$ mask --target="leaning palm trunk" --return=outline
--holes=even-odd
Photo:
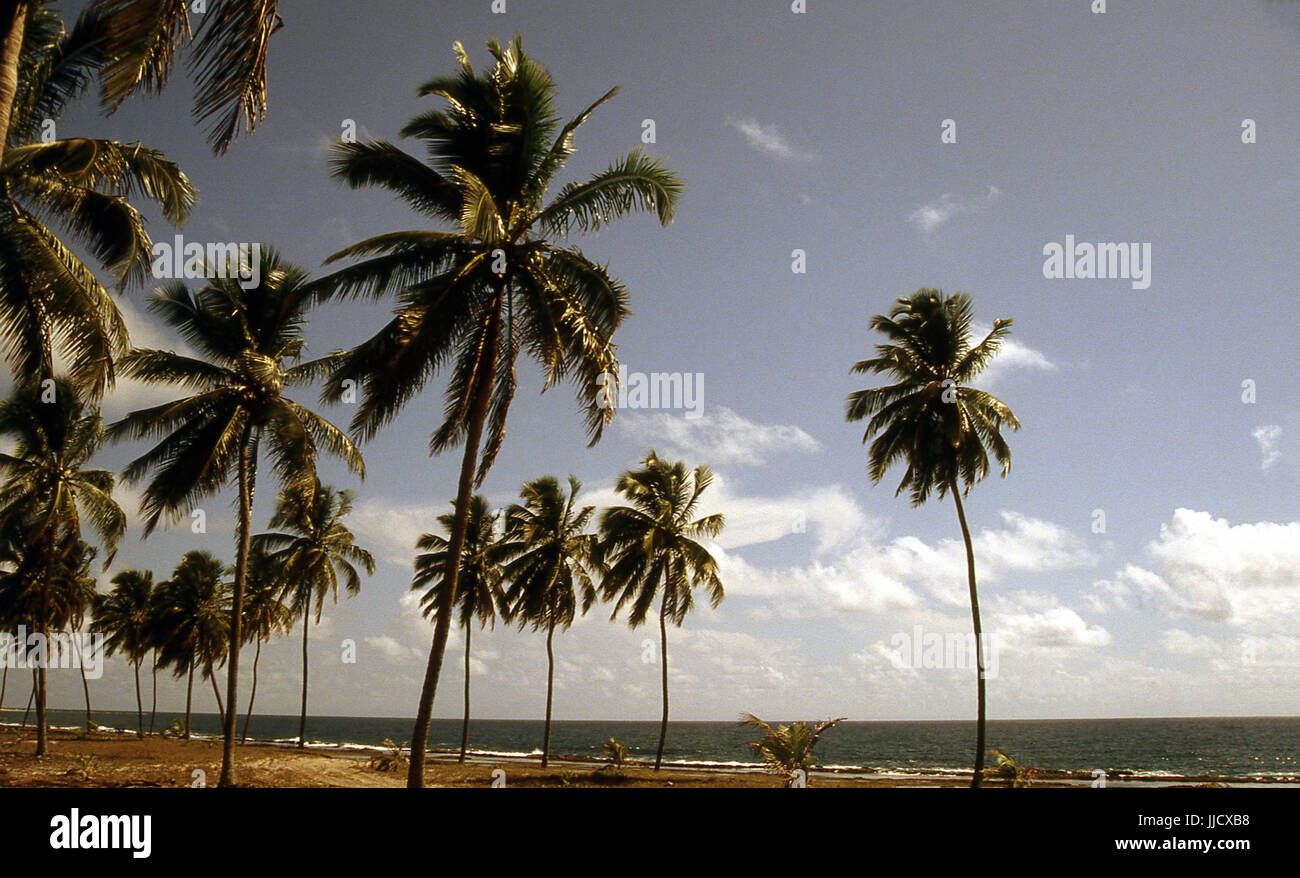
[[[2,711],[5,694],[7,687],[7,675],[9,667],[9,662],[6,660],[3,671],[2,676],[0,676],[0,711]]]
[[[157,650],[155,648],[152,672],[152,686],[151,717],[149,729],[149,734],[152,735],[155,731],[157,696],[157,682],[158,660]]]
[[[230,787],[235,785],[234,753],[239,651],[242,644],[242,625],[243,603],[251,538],[252,493],[250,483],[256,460],[249,457],[252,446],[251,426],[245,428],[241,444],[238,476],[240,509],[239,522],[239,538],[232,600],[227,682],[227,702],[231,708],[223,714],[223,753],[219,787]]]
[[[554,659],[552,640],[553,640],[554,625],[553,621],[548,627],[547,639],[546,643],[547,647],[548,666],[546,712],[545,721],[544,740],[541,764],[543,768],[548,767],[550,747],[552,719]]]
[[[262,642],[260,636],[257,640],[254,662],[252,666],[252,676],[249,702],[241,738],[241,744],[246,743],[253,710],[257,684],[258,664],[260,657],[260,649]]]
[[[3,42],[0,46],[0,132],[8,132],[10,125],[13,106],[18,87],[18,69],[30,5],[29,0],[17,0],[17,2],[8,2],[0,5],[0,9],[8,13],[8,21],[0,23],[5,29]],[[6,139],[0,135],[0,158],[5,153]]]
[[[49,639],[48,624],[50,597],[55,560],[55,550],[53,534],[47,536],[45,567],[41,591],[39,623],[42,643],[45,653],[41,656],[36,670],[37,680],[36,703],[37,725],[37,739],[36,756],[41,757],[48,755],[47,708],[47,668],[49,656]]]
[[[140,670],[141,660],[137,660],[134,664],[135,678],[135,690],[137,701],[138,725],[138,737],[143,739],[144,735],[143,712],[140,682]]]
[[[33,682],[31,692],[29,696],[29,700],[25,709],[21,728],[26,729],[29,716],[36,694],[38,686],[37,673],[33,668]]]
[[[215,670],[208,676],[213,690],[215,699],[217,703],[219,716],[223,730],[225,726],[226,712],[225,707],[222,701],[216,679]]]
[[[94,726],[92,718],[90,697],[84,659],[79,642],[80,638],[74,636],[72,639],[79,666],[81,679],[83,684],[83,688],[86,708],[86,718],[85,725],[87,731],[91,731]]]
[[[459,758],[459,762],[463,764],[466,760],[470,718],[470,656],[472,620],[467,621],[465,628],[466,636],[464,667],[464,715],[462,727],[462,737]]]
[[[305,748],[305,738],[307,711],[308,683],[308,637],[310,618],[310,596],[308,595],[304,600],[303,634],[302,649],[302,681],[300,727],[297,745],[299,749]]]
[[[974,631],[978,679],[977,684],[978,699],[977,716],[977,737],[974,767],[971,788],[982,787],[986,730],[986,685],[981,622],[978,599],[974,558],[972,542],[958,486],[954,477],[950,484],[950,489],[954,498],[963,535],[967,561],[969,591]]]
[[[666,622],[667,596],[666,587],[660,614],[661,644],[661,673],[663,705],[660,736],[655,763],[655,770],[659,771],[661,767],[666,741],[669,711],[667,654]]]
[[[462,462],[451,537],[448,547],[444,579],[445,584],[436,612],[436,624],[412,738],[407,788],[423,788],[427,744],[436,690],[449,633],[459,575],[460,561],[466,539],[469,510],[475,479],[479,446],[490,403],[495,374],[500,327],[500,309],[494,314],[484,341],[484,359],[480,361],[474,378],[475,394]]]
[[[184,735],[185,740],[189,740],[191,735],[192,699],[193,675],[193,660],[192,657],[188,663],[188,673],[185,726]]]

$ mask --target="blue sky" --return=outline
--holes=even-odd
[[[971,293],[981,322],[1012,316],[1015,336],[985,381],[1019,416],[1011,476],[981,483],[969,501],[986,623],[999,651],[989,697],[991,718],[1295,713],[1299,688],[1300,531],[1295,361],[1297,200],[1300,196],[1300,9],[1277,1],[1111,3],[1101,16],[1084,0],[1038,3],[872,3],[811,0],[802,16],[783,2],[544,3],[509,0],[506,15],[490,14],[490,2],[317,2],[286,5],[270,59],[270,114],[259,131],[216,159],[189,117],[190,84],[179,76],[160,99],[132,101],[107,120],[88,102],[60,125],[60,133],[139,139],[179,161],[201,192],[187,240],[268,242],[309,268],[358,239],[423,223],[384,192],[352,192],[328,178],[327,148],[351,119],[361,134],[395,140],[401,124],[433,102],[415,97],[419,83],[452,69],[455,39],[486,67],[485,40],[522,34],[527,51],[550,68],[570,116],[615,84],[623,90],[583,127],[567,179],[579,179],[640,144],[645,119],[656,123],[652,150],[683,176],[689,188],[671,228],[637,217],[578,242],[627,283],[634,311],[616,338],[630,371],[702,374],[705,404],[698,420],[677,411],[622,411],[601,445],[589,450],[568,388],[541,395],[537,370],[525,367],[505,447],[483,490],[495,505],[511,503],[524,479],[575,473],[596,505],[611,503],[614,478],[652,447],[717,470],[711,505],[730,519],[717,548],[728,596],[718,610],[700,610],[668,638],[675,719],[846,715],[853,719],[968,718],[975,709],[971,670],[899,667],[898,637],[965,633],[969,625],[960,537],[951,502],[913,509],[886,484],[869,485],[860,426],[843,422],[844,397],[866,384],[848,369],[872,351],[868,319],[920,286]],[[313,713],[413,715],[431,630],[406,601],[412,542],[453,497],[458,454],[429,460],[425,447],[442,405],[435,385],[365,449],[370,476],[359,486],[332,464],[324,475],[360,492],[353,530],[382,560],[360,596],[330,609],[312,639]],[[658,664],[642,662],[645,631],[630,631],[598,610],[557,639],[557,718],[656,718]],[[482,717],[541,716],[546,665],[541,636],[502,629],[475,639],[475,700]],[[1081,241],[1151,244],[1152,281],[1045,279],[1042,248],[1070,235]],[[181,529],[125,543],[116,566],[148,566],[164,577],[185,549],[201,545],[233,558],[231,494],[211,501],[206,537]],[[317,353],[357,344],[386,319],[388,306],[366,303],[321,309],[310,334]],[[297,708],[297,636],[264,649],[259,708],[288,714]],[[124,297],[138,345],[172,345],[143,312],[144,290]],[[118,664],[95,689],[100,707],[131,707],[129,676]],[[458,714],[459,660],[450,658],[435,713]],[[105,406],[111,416],[159,393],[123,386]],[[79,680],[54,680],[55,706],[79,704]],[[182,709],[183,688],[169,681],[160,702]],[[270,516],[269,479],[260,485],[259,525]],[[106,451],[104,464],[119,467],[136,448]],[[339,661],[345,638],[359,644],[356,664]],[[956,143],[941,143],[943,120],[956,122]],[[1256,143],[1241,142],[1244,119],[1256,122]],[[806,253],[806,274],[792,272],[793,251]]]

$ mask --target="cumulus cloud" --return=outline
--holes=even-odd
[[[1112,579],[1096,583],[1091,596],[1096,605],[1116,609],[1130,609],[1144,597],[1156,599],[1160,608],[1173,615],[1186,614],[1215,621],[1255,627],[1293,624],[1300,611],[1300,522],[1232,524],[1209,513],[1184,508],[1176,509],[1170,522],[1161,526],[1159,536],[1147,545],[1147,553],[1154,561],[1155,570],[1129,564]]]
[[[1012,373],[1020,371],[1055,371],[1058,367],[1044,353],[1028,345],[1012,335],[1002,341],[997,354],[980,375],[976,383],[985,388],[992,387]],[[992,329],[988,324],[974,323],[971,328],[972,337],[977,340],[982,340]]]
[[[614,421],[621,433],[643,444],[658,444],[692,460],[708,461],[712,465],[740,464],[745,465],[763,465],[771,454],[782,452],[815,453],[821,449],[821,444],[801,428],[793,425],[761,424],[752,421],[725,407],[715,407],[699,418],[686,418],[667,412],[624,412]]]
[[[727,124],[744,136],[749,145],[756,150],[785,160],[797,162],[811,162],[819,159],[816,153],[795,146],[777,126],[763,124],[752,118],[727,118]]]

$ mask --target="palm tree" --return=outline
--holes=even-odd
[[[226,580],[227,566],[207,551],[194,550],[186,553],[173,572],[172,577],[158,586],[156,616],[160,668],[172,668],[176,677],[187,676],[187,694],[184,738],[189,739],[191,728],[193,678],[196,666],[204,677],[212,677],[214,669],[226,653],[231,616],[231,587]]]
[[[242,128],[251,132],[265,115],[267,102],[266,63],[269,39],[283,24],[275,0],[210,0],[196,28],[190,29],[190,0],[98,0],[108,33],[106,53],[110,59],[103,76],[103,102],[113,111],[135,91],[159,92],[166,83],[178,48],[193,43],[192,69],[196,80],[194,114],[200,121],[213,120],[208,139],[215,152],[224,153]]]
[[[60,560],[55,576],[55,622],[51,625],[57,630],[67,628],[82,681],[86,708],[86,730],[91,731],[96,728],[92,715],[84,648],[86,644],[82,636],[97,593],[97,585],[92,569],[97,550],[84,541],[77,539]]]
[[[10,399],[0,404],[0,437],[13,445],[10,453],[0,453],[0,524],[11,522],[23,529],[25,543],[43,553],[39,603],[34,618],[46,644],[49,640],[54,582],[61,555],[81,539],[83,518],[104,543],[109,564],[126,525],[126,517],[112,497],[116,479],[110,471],[83,469],[102,445],[105,434],[98,411],[85,406],[71,380],[60,378],[22,385]],[[46,668],[38,666],[37,721],[38,725],[37,756],[47,755],[46,700]]]
[[[436,690],[450,629],[472,494],[490,469],[502,442],[516,383],[516,361],[524,350],[539,363],[549,385],[570,378],[577,388],[593,444],[614,412],[602,405],[602,377],[618,372],[612,336],[627,312],[627,291],[611,273],[562,241],[572,229],[593,230],[637,210],[653,211],[664,225],[671,221],[683,185],[660,161],[636,150],[581,184],[566,184],[548,204],[547,193],[574,150],[575,131],[617,90],[612,90],[563,126],[553,106],[557,88],[546,69],[526,55],[518,38],[509,46],[488,42],[496,64],[485,75],[477,76],[462,45],[455,43],[459,72],[427,81],[420,93],[445,99],[448,107],[419,114],[401,132],[424,141],[430,159],[426,164],[384,140],[338,144],[333,174],[354,188],[375,185],[391,190],[419,213],[453,230],[396,232],[369,238],[330,257],[363,259],[325,279],[333,295],[397,295],[396,316],[374,337],[347,354],[327,384],[326,397],[336,401],[358,381],[364,393],[352,426],[361,437],[371,438],[446,365],[450,371],[443,422],[430,439],[433,453],[464,445],[443,590],[412,738],[408,786],[422,787],[425,752]]]
[[[694,605],[693,589],[704,589],[712,607],[717,607],[725,595],[715,559],[697,540],[718,537],[726,522],[721,513],[695,518],[700,497],[713,481],[711,469],[702,465],[689,472],[683,462],[664,462],[651,450],[639,469],[623,473],[615,489],[633,505],[606,509],[600,519],[601,558],[607,569],[602,585],[602,598],[616,601],[611,620],[628,604],[628,621],[633,630],[644,623],[657,596],[660,602],[662,721],[654,770],[660,770],[666,741],[669,710],[668,687],[667,622],[680,626]]]
[[[10,46],[0,46],[0,110],[13,108],[7,119],[0,113],[4,149],[0,164],[0,349],[18,381],[53,378],[56,358],[65,361],[68,375],[90,400],[97,399],[115,379],[115,362],[128,348],[127,329],[116,304],[93,270],[64,242],[67,236],[82,242],[120,289],[143,281],[150,267],[151,242],[143,216],[128,200],[140,194],[157,203],[170,222],[184,222],[196,196],[184,174],[159,151],[133,143],[83,138],[45,140],[46,128],[87,85],[101,60],[102,34],[97,16],[88,12],[67,35],[55,14],[36,8],[22,33],[14,98],[6,104],[3,67]]]
[[[286,488],[313,490],[318,448],[340,457],[354,472],[363,473],[362,456],[343,431],[285,394],[289,388],[310,383],[328,368],[333,358],[300,363],[304,347],[303,328],[314,291],[303,270],[284,261],[272,248],[255,248],[257,285],[245,291],[235,269],[194,292],[178,281],[164,285],[156,291],[151,309],[201,353],[202,359],[162,350],[135,349],[122,360],[123,373],[147,383],[180,385],[194,394],[160,406],[134,412],[108,429],[112,439],[159,439],[158,444],[127,466],[123,477],[133,483],[153,474],[140,502],[147,537],[165,514],[176,520],[204,497],[217,492],[233,479],[238,485],[238,532],[227,672],[227,702],[233,707],[224,717],[221,786],[234,786],[235,705],[237,701],[238,662],[258,451],[265,444],[277,475]]]
[[[947,297],[939,290],[923,289],[906,298],[899,299],[889,315],[874,315],[869,326],[885,335],[889,342],[876,346],[876,357],[854,364],[853,373],[887,375],[893,384],[852,393],[847,402],[847,420],[858,421],[870,418],[863,441],[870,442],[869,471],[873,484],[878,484],[894,462],[907,465],[895,495],[909,491],[914,507],[924,503],[932,492],[953,497],[965,545],[970,599],[976,648],[978,705],[977,736],[972,788],[981,787],[985,752],[985,676],[982,634],[972,542],[961,497],[988,473],[990,451],[1006,476],[1010,466],[1010,449],[1000,433],[1003,426],[1017,430],[1020,424],[1004,402],[968,384],[993,360],[1013,321],[997,320],[984,340],[971,344],[972,302],[964,292]]]
[[[459,762],[464,763],[466,758],[470,716],[470,663],[472,626],[476,619],[481,629],[491,622],[494,628],[498,609],[505,613],[504,593],[501,589],[503,552],[496,534],[499,515],[492,512],[485,497],[476,494],[471,501],[466,538],[461,558],[459,581],[455,601],[460,625],[465,631],[464,674],[464,712]],[[412,590],[426,589],[421,599],[425,618],[436,613],[441,603],[441,590],[446,587],[445,571],[448,539],[440,534],[426,533],[418,540],[416,548],[421,552],[414,561],[415,573]],[[438,521],[449,535],[454,527],[454,513],[439,516]]]
[[[244,610],[243,632],[246,642],[251,640],[256,642],[248,706],[240,743],[246,742],[251,721],[256,690],[261,646],[275,634],[288,631],[293,622],[293,611],[283,602],[284,584],[281,579],[281,570],[276,562],[255,539],[250,551]]]
[[[580,598],[584,614],[598,595],[587,568],[598,566],[596,535],[583,533],[596,510],[591,505],[575,510],[574,505],[582,484],[570,475],[568,496],[556,478],[548,476],[526,483],[520,493],[526,503],[512,505],[506,512],[506,533],[500,550],[510,559],[503,572],[507,586],[504,597],[507,621],[518,620],[521,628],[531,625],[534,631],[545,629],[548,664],[545,730],[542,754],[542,768],[548,766],[552,715],[554,668],[553,636],[556,629],[567,629],[574,621]]]
[[[106,657],[110,657],[119,652],[123,653],[134,669],[138,719],[138,737],[144,738],[143,708],[140,681],[140,668],[152,647],[150,636],[150,610],[155,590],[152,571],[129,569],[118,572],[111,580],[113,587],[109,593],[96,595],[93,611],[94,623],[91,629],[105,636]]]
[[[340,583],[349,597],[360,592],[361,582],[356,564],[372,575],[376,564],[371,554],[354,544],[354,536],[343,521],[351,513],[354,497],[352,491],[338,490],[317,481],[307,491],[288,489],[282,491],[270,526],[287,531],[258,534],[257,541],[259,549],[266,552],[280,571],[281,580],[291,592],[293,612],[303,614],[303,673],[299,748],[305,747],[308,681],[308,637],[313,603],[315,607],[315,621],[319,623],[327,594],[337,603]]]
[[[808,772],[819,764],[812,751],[822,734],[845,719],[843,717],[822,722],[815,725],[803,722],[797,722],[787,725],[773,726],[751,714],[743,714],[740,725],[756,727],[765,734],[758,742],[749,742],[748,746],[772,770],[780,774],[792,783],[801,771],[806,781]]]

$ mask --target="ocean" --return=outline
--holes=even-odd
[[[1022,766],[1086,774],[1101,770],[1109,775],[1254,778],[1300,780],[1300,718],[1081,719],[989,721],[988,748],[1004,750]],[[912,774],[968,771],[973,755],[974,723],[969,721],[844,722],[826,733],[815,749],[824,767]],[[670,722],[664,761],[679,764],[726,766],[757,765],[745,742],[756,739],[755,731],[732,722]],[[612,736],[625,744],[633,759],[653,759],[659,732],[658,722],[624,721],[557,721],[553,724],[551,753],[554,758],[600,759],[602,742]],[[400,744],[409,740],[414,721],[402,718],[311,716],[308,721],[308,744],[356,750],[378,747],[386,737]],[[539,720],[480,720],[471,720],[470,748],[481,755],[521,757],[540,753],[544,724]],[[259,715],[254,717],[249,739],[285,743],[297,741],[298,716]],[[461,720],[438,719],[432,723],[430,750],[459,750]],[[93,718],[102,726],[135,731],[135,712],[93,711]],[[49,710],[51,725],[79,728],[84,721],[84,711]],[[194,714],[194,734],[220,735],[217,714]],[[181,714],[159,711],[156,728],[162,729]],[[23,712],[6,709],[0,722],[19,723]]]

